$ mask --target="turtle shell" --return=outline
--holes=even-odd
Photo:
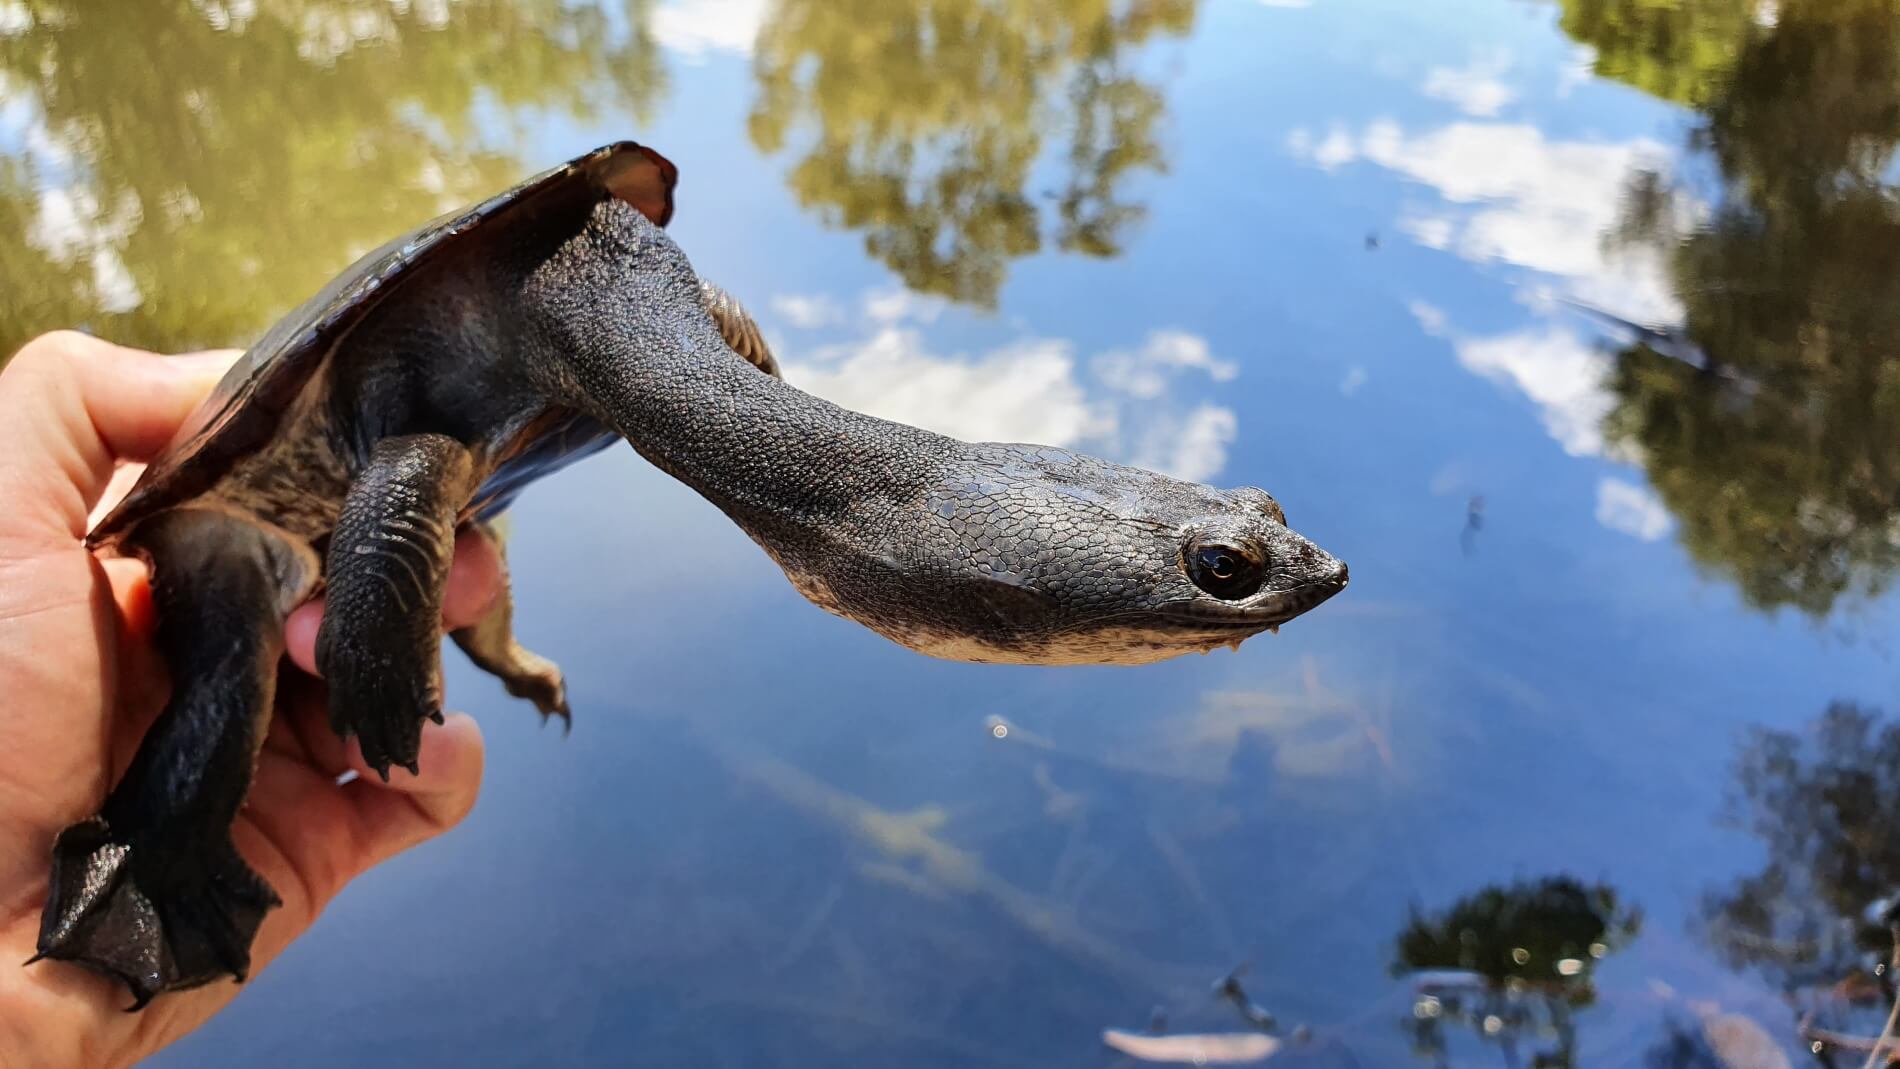
[[[574,193],[578,184],[598,196],[613,195],[630,203],[662,227],[671,220],[676,166],[652,149],[627,141],[604,146],[543,173],[474,206],[449,213],[363,256],[300,306],[279,320],[239,359],[146,470],[127,496],[89,533],[88,543],[95,546],[112,543],[144,518],[205,492],[239,461],[269,442],[287,411],[347,334],[410,274],[452,251],[471,231],[551,197]]]

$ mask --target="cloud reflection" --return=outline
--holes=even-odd
[[[1435,209],[1409,214],[1400,228],[1428,247],[1448,249],[1473,262],[1499,261],[1551,276],[1547,283],[1580,300],[1641,322],[1674,321],[1682,312],[1657,251],[1606,247],[1602,236],[1616,224],[1628,174],[1644,167],[1655,168],[1667,157],[1663,145],[1642,137],[1619,142],[1551,140],[1533,125],[1460,122],[1413,134],[1392,120],[1378,120],[1355,136],[1338,125],[1321,141],[1305,128],[1293,130],[1287,141],[1290,153],[1327,171],[1365,160],[1432,189],[1442,201]]]
[[[1605,477],[1598,484],[1596,518],[1601,525],[1645,541],[1655,541],[1669,533],[1674,526],[1671,514],[1652,490],[1620,479]]]
[[[1462,68],[1440,66],[1432,68],[1421,88],[1427,96],[1450,101],[1468,115],[1479,117],[1492,117],[1518,96],[1516,91],[1504,83],[1501,76],[1511,68],[1513,60],[1509,51],[1501,50],[1487,56],[1477,57]]]
[[[31,29],[34,24],[32,13],[21,0],[6,0],[0,3],[0,37],[11,37],[20,35]]]
[[[1603,384],[1609,358],[1570,330],[1547,328],[1525,330],[1495,336],[1459,339],[1455,344],[1459,364],[1488,380],[1513,385],[1538,405],[1545,430],[1572,456],[1602,455],[1605,445],[1600,424],[1614,404]]]
[[[795,327],[809,329],[826,326],[841,320],[842,310],[827,296],[778,295],[771,298],[769,307],[779,316]]]
[[[1601,426],[1613,403],[1604,384],[1609,368],[1609,357],[1571,330],[1553,327],[1527,329],[1495,336],[1467,337],[1454,331],[1445,312],[1425,301],[1412,300],[1408,307],[1426,334],[1452,340],[1460,365],[1481,377],[1516,388],[1539,406],[1541,420],[1548,433],[1572,456],[1599,456],[1608,451]]]
[[[663,4],[654,12],[651,27],[654,38],[665,48],[689,62],[703,62],[710,54],[718,52],[750,56],[768,7],[765,0],[674,0]]]
[[[788,381],[810,392],[859,411],[971,441],[1017,441],[1087,449],[1118,460],[1199,482],[1219,475],[1239,428],[1234,410],[1211,402],[1187,403],[1174,396],[1185,379],[1227,382],[1239,375],[1238,365],[1217,356],[1203,337],[1180,330],[1152,330],[1138,347],[1105,351],[1083,361],[1066,339],[1024,336],[977,354],[933,352],[918,324],[935,321],[944,303],[901,291],[871,292],[860,300],[855,340],[811,346],[776,342]],[[825,297],[781,295],[768,302],[771,310],[794,328],[813,328],[843,319],[840,302]]]
[[[1460,365],[1483,378],[1515,388],[1537,406],[1544,429],[1569,456],[1606,456],[1603,421],[1616,405],[1606,383],[1612,360],[1586,335],[1564,320],[1577,304],[1637,323],[1671,323],[1683,316],[1661,249],[1605,241],[1619,220],[1629,174],[1659,167],[1668,157],[1662,145],[1649,139],[1567,140],[1550,138],[1534,125],[1459,121],[1416,132],[1385,118],[1354,131],[1334,123],[1323,139],[1304,127],[1289,133],[1289,153],[1329,173],[1359,162],[1374,165],[1436,193],[1436,202],[1408,208],[1395,225],[1420,245],[1482,264],[1502,264],[1522,270],[1519,295],[1546,322],[1496,334],[1468,335],[1457,330],[1442,310],[1416,299],[1409,307],[1426,333],[1451,340]],[[1458,68],[1436,68],[1426,77],[1425,94],[1454,102],[1469,115],[1493,114],[1511,99],[1509,87],[1492,83],[1510,64],[1506,54]],[[1651,492],[1629,481],[1605,477],[1599,485],[1595,516],[1603,526],[1650,542],[1670,531],[1669,518]],[[1687,201],[1671,209],[1691,218],[1701,207]]]
[[[1192,707],[1158,718],[1131,742],[1105,747],[1099,742],[1063,745],[1027,726],[993,715],[985,721],[986,730],[1012,747],[1021,747],[1104,770],[1149,780],[1218,785],[1234,780],[1238,762],[1255,764],[1238,775],[1251,780],[1266,772],[1291,779],[1399,782],[1402,769],[1393,743],[1393,689],[1348,677],[1341,690],[1323,679],[1320,663],[1310,655],[1302,658],[1298,682],[1204,691]],[[1431,759],[1413,751],[1406,758],[1411,774]],[[1329,677],[1342,670],[1328,668]]]
[[[962,438],[981,441],[1028,441],[1067,446],[1114,428],[1111,416],[1091,404],[1075,374],[1075,360],[1067,341],[1028,338],[974,357],[931,353],[920,330],[886,325],[861,341],[818,348],[804,357],[786,357],[786,378],[803,389],[862,412]]]

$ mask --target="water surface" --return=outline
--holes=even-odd
[[[464,827],[361,880],[224,1015],[155,1065],[1111,1066],[1103,1027],[1249,1028],[1208,985],[1244,961],[1247,998],[1311,1037],[1275,1060],[1317,1065],[1718,1065],[1741,1019],[1790,1059],[1809,1057],[1799,1027],[1878,1028],[1879,906],[1899,881],[1900,723],[1889,717],[1900,544],[1900,5],[1890,0],[1055,0],[426,0],[98,4],[2,0],[0,20],[0,351],[59,325],[166,350],[244,343],[360,253],[426,218],[605,141],[636,136],[683,169],[676,235],[700,268],[752,305],[796,384],[842,403],[968,438],[1047,442],[1279,496],[1295,526],[1352,564],[1353,588],[1276,638],[1143,669],[1039,669],[934,663],[810,607],[715,509],[618,449],[530,490],[511,526],[522,636],[568,668],[577,725],[565,741],[450,654],[450,700],[482,718],[491,756],[482,802]]]

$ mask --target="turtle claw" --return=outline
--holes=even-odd
[[[565,727],[571,729],[571,713],[567,700],[562,672],[553,663],[523,650],[519,661],[503,679],[507,691],[513,696],[527,699],[534,704],[544,723],[558,715]]]
[[[564,735],[571,731],[571,717],[563,674],[555,663],[521,646],[512,631],[513,593],[504,585],[502,593],[485,617],[474,625],[452,632],[452,638],[478,667],[501,680],[510,696],[530,700],[539,712],[543,724],[556,715],[563,720]]]
[[[499,673],[509,694],[532,702],[540,715],[543,726],[558,717],[561,722],[564,737],[571,734],[572,724],[571,710],[566,696],[563,676],[559,668],[552,662],[517,647],[515,660],[505,673]]]
[[[366,765],[388,783],[390,768],[401,767],[417,773],[423,721],[443,722],[441,704],[432,664],[408,668],[380,663],[340,642],[320,649],[320,662],[330,690],[330,725],[340,738],[356,738]]]
[[[47,959],[69,961],[122,982],[135,1000],[127,1012],[137,1012],[162,993],[198,987],[229,975],[240,983],[249,975],[251,941],[267,912],[281,903],[277,895],[240,857],[226,835],[189,845],[131,844],[99,817],[66,828],[55,843],[50,888],[35,954],[28,964]]]

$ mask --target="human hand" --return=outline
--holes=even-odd
[[[70,332],[31,341],[0,373],[0,1063],[12,1068],[127,1065],[179,1038],[227,1004],[242,988],[224,982],[161,997],[139,1014],[123,1013],[130,997],[117,982],[57,961],[20,968],[36,947],[53,841],[63,827],[93,815],[165,703],[167,683],[151,642],[155,623],[145,565],[133,559],[96,557],[83,543],[87,528],[132,482],[139,464],[161,450],[238,354],[223,352],[166,358]],[[377,863],[453,827],[473,806],[483,767],[482,739],[472,719],[458,714],[422,730],[421,777],[397,769],[386,786],[328,726],[325,693],[313,676],[321,600],[300,607],[286,624],[288,656],[306,674],[282,673],[274,715],[245,807],[232,830],[238,849],[284,900],[265,920],[252,949],[253,971],[271,962],[345,884]],[[467,532],[458,541],[442,613],[449,628],[472,625],[502,591],[500,553],[484,536]]]

